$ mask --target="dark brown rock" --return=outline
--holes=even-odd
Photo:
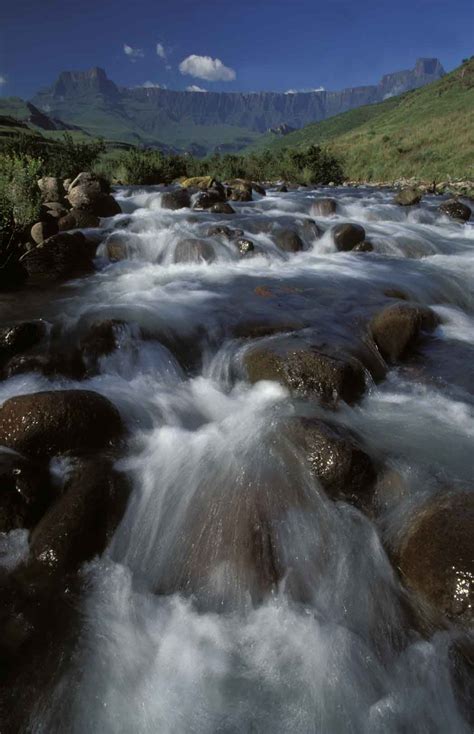
[[[0,409],[0,444],[20,452],[26,456],[41,457],[48,457],[70,451],[101,450],[116,444],[123,434],[122,421],[116,408],[109,400],[97,393],[86,390],[60,390],[41,392],[13,397],[4,402]]]
[[[337,203],[335,199],[329,198],[321,198],[315,200],[312,205],[311,211],[314,216],[324,217],[328,217],[336,214],[337,208]]]
[[[280,333],[291,332],[297,331],[304,328],[302,323],[289,322],[275,322],[258,320],[242,321],[236,325],[233,330],[233,336],[237,338],[245,338],[256,339]]]
[[[347,500],[359,506],[368,507],[372,498],[376,473],[371,459],[362,449],[352,434],[346,429],[311,418],[299,418],[290,423],[290,435],[303,450],[311,469],[329,496],[337,500]]]
[[[11,452],[5,452],[0,449],[0,532],[9,532],[14,529],[23,528],[29,529],[36,524],[56,496],[56,492],[52,489],[47,467],[27,460],[18,454]]]
[[[105,218],[115,216],[122,212],[121,207],[111,194],[101,194],[94,202],[91,211],[96,217]]]
[[[45,321],[37,320],[39,321],[23,322],[2,327],[0,327],[0,365],[12,357],[23,353],[40,342],[46,336],[47,328]]]
[[[57,220],[64,216],[69,212],[65,205],[61,202],[50,202],[48,201],[43,204],[41,208],[41,218],[45,220]]]
[[[373,245],[368,241],[366,240],[356,245],[352,250],[352,252],[361,252],[363,253],[368,252],[372,252],[374,248],[373,249]]]
[[[348,223],[337,224],[332,230],[332,233],[337,250],[342,251],[350,251],[365,240],[365,230],[361,225]]]
[[[161,203],[162,208],[166,209],[177,210],[190,207],[191,203],[191,198],[189,190],[182,188],[171,191],[166,191],[162,194]]]
[[[396,362],[416,343],[422,332],[434,329],[439,322],[437,315],[429,308],[417,305],[403,303],[401,304],[394,304],[385,308],[374,317],[370,325],[370,330],[374,341],[384,359],[389,362]]]
[[[48,221],[43,221],[35,223],[31,228],[30,232],[31,240],[36,244],[42,244],[42,242],[57,233],[58,229],[58,224],[53,219]]]
[[[174,257],[174,263],[191,262],[199,262],[203,261],[210,262],[214,261],[216,256],[213,247],[208,241],[191,238],[189,239],[181,240],[176,246]]]
[[[100,219],[89,211],[80,209],[71,209],[66,215],[61,217],[58,221],[58,230],[63,231],[74,229],[89,228],[100,227]]]
[[[110,319],[94,323],[80,341],[80,346],[85,362],[91,367],[95,368],[99,359],[115,351],[120,346],[120,336],[123,332],[125,327],[125,322],[114,319]]]
[[[417,204],[421,201],[422,195],[420,191],[416,189],[412,188],[404,188],[397,193],[394,198],[394,203],[395,203],[401,206],[412,206]]]
[[[285,252],[298,252],[304,249],[304,243],[298,233],[291,229],[287,228],[280,228],[272,232],[272,238],[279,249]]]
[[[287,387],[296,396],[319,398],[332,406],[340,399],[352,403],[362,396],[365,389],[365,381],[364,368],[357,359],[347,356],[337,356],[329,355],[310,347],[297,349],[283,348],[282,350],[262,347],[249,350],[246,354],[244,360],[249,380],[255,382],[262,380],[274,380]]]
[[[42,279],[57,280],[92,271],[93,267],[92,263],[95,251],[81,232],[72,233],[60,232],[29,251],[22,258],[22,264],[30,277],[38,277]]]
[[[222,201],[223,202],[218,202],[212,205],[210,209],[211,213],[218,214],[233,214],[236,212],[228,202]]]
[[[253,191],[257,193],[262,196],[266,196],[266,191],[264,187],[260,184],[256,182],[252,181],[251,183]]]
[[[197,211],[210,209],[219,204],[225,204],[225,192],[215,189],[208,189],[208,190],[199,192],[193,200],[192,208]],[[230,213],[225,211],[223,213]]]
[[[471,211],[470,207],[456,199],[452,199],[442,203],[439,208],[442,213],[453,219],[465,222],[469,220],[471,216]]]
[[[111,236],[107,241],[105,246],[108,258],[112,262],[117,262],[128,258],[128,248],[126,243],[122,238]]]
[[[244,237],[237,237],[234,241],[241,255],[246,255],[251,252],[255,251],[255,247],[253,241]]]
[[[443,495],[432,498],[413,515],[403,536],[398,555],[398,564],[405,583],[434,609],[452,619],[470,625],[474,624],[474,493],[470,492]]]

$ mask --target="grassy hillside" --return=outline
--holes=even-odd
[[[258,150],[266,147],[274,151],[286,147],[302,148],[312,144],[323,144],[342,160],[345,173],[348,178],[359,180],[390,180],[401,177],[416,177],[428,180],[456,177],[474,179],[474,58],[471,59],[439,81],[398,97],[391,98],[381,103],[360,108],[309,126],[283,137],[267,135],[258,141]],[[254,144],[248,151],[257,149]]]

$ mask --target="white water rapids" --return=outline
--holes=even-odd
[[[438,199],[427,197],[415,210],[392,205],[393,191],[343,189],[273,193],[237,205],[233,217],[161,209],[159,188],[120,189],[116,195],[125,213],[108,222],[110,233],[127,245],[128,259],[111,264],[100,249],[96,275],[61,286],[47,302],[26,304],[24,317],[39,316],[73,331],[77,324],[112,318],[128,322],[119,349],[101,360],[100,374],[85,381],[51,380],[35,374],[19,375],[0,383],[0,402],[13,395],[58,387],[92,388],[113,400],[131,433],[126,454],[119,464],[134,484],[128,509],[106,554],[83,569],[89,588],[82,601],[82,632],[65,675],[44,700],[39,701],[30,726],[34,734],[376,734],[470,732],[456,699],[449,667],[450,630],[423,637],[407,624],[399,579],[383,549],[415,505],[440,485],[471,480],[474,439],[474,225],[451,222],[437,211]],[[376,523],[348,504],[328,501],[298,456],[290,455],[277,425],[287,416],[309,411],[324,418],[325,409],[292,401],[285,389],[270,381],[249,385],[241,366],[247,342],[232,335],[237,323],[261,320],[298,324],[324,342],[352,345],[373,312],[387,303],[386,289],[397,289],[437,312],[443,322],[427,340],[418,357],[394,369],[378,385],[371,382],[363,399],[353,407],[343,404],[332,417],[362,437],[370,454],[401,474],[410,490],[395,507],[389,506]],[[316,195],[335,196],[339,207],[336,218],[315,220],[325,231],[321,239],[307,238],[305,251],[291,255],[278,250],[262,223],[293,222],[309,216]],[[177,240],[202,235],[215,223],[241,228],[259,249],[255,256],[241,257],[232,242],[214,239],[216,258],[212,263],[173,264]],[[254,535],[262,514],[270,518],[274,545],[286,571],[276,592],[269,590],[257,561],[271,562],[272,547],[255,548]],[[329,228],[339,220],[361,223],[374,247],[374,253],[342,253],[335,250]]]

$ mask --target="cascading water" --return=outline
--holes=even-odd
[[[231,219],[202,212],[163,210],[159,188],[120,189],[116,195],[125,213],[109,221],[109,239],[126,249],[126,259],[110,264],[103,244],[95,275],[24,303],[22,317],[40,316],[72,333],[82,324],[108,318],[125,320],[118,351],[101,358],[99,374],[81,382],[25,374],[0,382],[0,398],[56,387],[86,387],[109,397],[119,409],[130,433],[127,452],[119,463],[134,485],[127,511],[105,555],[82,570],[88,588],[81,600],[81,633],[61,679],[37,702],[28,727],[35,734],[99,732],[103,734],[221,734],[470,732],[450,672],[449,648],[455,632],[445,629],[423,635],[412,626],[402,586],[385,550],[408,514],[441,483],[466,483],[471,479],[474,428],[473,331],[474,226],[450,222],[437,211],[434,197],[412,211],[392,205],[392,191],[331,189],[339,204],[336,218],[315,220],[325,233],[318,239],[306,223],[317,191],[274,193],[237,207]],[[350,348],[358,344],[372,312],[386,304],[389,288],[436,310],[442,322],[417,355],[376,385],[367,373],[368,390],[362,400],[351,406],[341,402],[336,412],[316,402],[291,399],[287,390],[274,382],[247,383],[242,362],[250,341],[237,336],[239,325],[265,321],[320,342]],[[389,499],[376,521],[347,503],[330,501],[286,436],[285,425],[296,415],[327,417],[361,436],[370,454],[403,477],[405,490],[395,503]],[[330,229],[338,220],[363,223],[374,253],[336,253]],[[306,250],[289,255],[274,244],[272,226],[301,224]],[[211,262],[174,263],[178,241],[205,238],[212,248]],[[246,258],[223,236],[208,237],[208,229],[223,222],[254,241],[256,253]],[[0,548],[2,564],[13,564],[24,551],[24,533],[17,531]],[[282,337],[271,334],[256,339],[264,345]]]

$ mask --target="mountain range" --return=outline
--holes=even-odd
[[[320,121],[361,106],[374,104],[383,100],[423,86],[444,76],[445,72],[439,59],[418,59],[413,69],[391,73],[384,76],[378,84],[344,89],[340,91],[278,92],[241,93],[237,92],[202,92],[176,91],[153,87],[126,88],[117,86],[101,68],[94,67],[86,71],[63,71],[52,86],[37,93],[31,101],[40,112],[69,126],[77,126],[88,134],[122,142],[191,152],[197,155],[204,155],[215,150],[223,152],[239,150],[247,146],[271,128],[277,136],[310,123]]]

